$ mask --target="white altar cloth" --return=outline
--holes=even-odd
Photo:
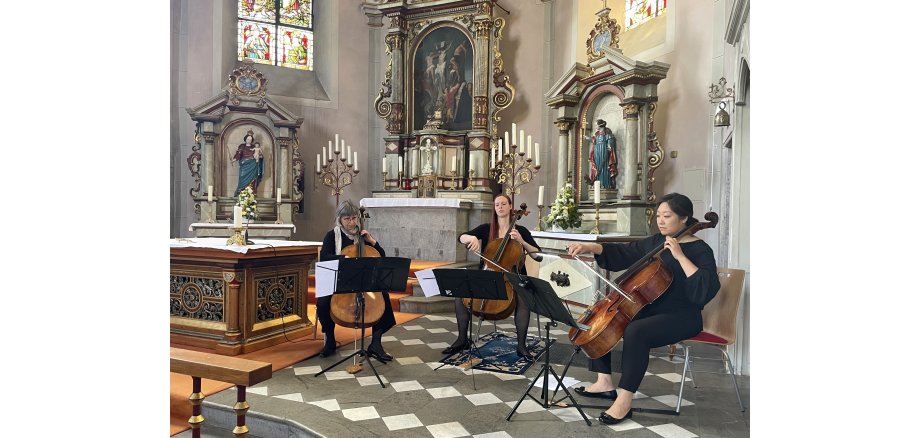
[[[543,231],[537,231],[531,230],[532,236],[536,238],[539,237],[543,238],[556,239],[586,241],[596,241],[602,238],[627,237],[628,233],[619,233],[599,234],[601,235],[586,233],[567,233]]]
[[[323,242],[303,241],[292,241],[261,239],[249,239],[255,244],[246,246],[232,245],[226,245],[227,238],[174,238],[170,240],[170,248],[179,248],[188,247],[205,248],[230,251],[246,254],[249,250],[277,247],[321,246]]]
[[[359,205],[366,208],[385,207],[437,207],[460,208],[461,199],[451,198],[362,198]]]

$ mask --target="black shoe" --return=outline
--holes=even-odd
[[[379,360],[385,363],[393,360],[393,356],[390,355],[383,351],[382,346],[376,346],[372,344],[372,345],[368,347],[367,352],[369,356]]]
[[[461,343],[456,343],[445,349],[441,353],[445,355],[451,355],[469,348],[472,343],[468,340]]]
[[[333,354],[337,347],[335,339],[331,337],[326,337],[324,340],[324,345],[322,350],[320,353],[320,357],[327,357]]]
[[[602,413],[598,419],[602,423],[610,425],[614,425],[619,423],[627,419],[631,418],[632,414],[632,408],[623,418],[618,419],[609,415],[605,412]]]
[[[617,392],[615,389],[610,391],[596,392],[591,392],[587,391],[585,387],[583,386],[574,389],[575,393],[576,393],[585,397],[596,398],[611,400],[615,400],[617,397]]]
[[[519,346],[516,351],[518,357],[523,358],[529,361],[534,361],[535,359],[533,355],[530,352],[523,348]]]

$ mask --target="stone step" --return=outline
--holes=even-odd
[[[455,298],[439,296],[428,297],[420,296],[410,296],[400,299],[400,312],[427,314],[450,312],[454,311],[454,305]]]

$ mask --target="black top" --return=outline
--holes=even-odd
[[[687,277],[679,263],[668,250],[660,253],[660,257],[663,263],[672,273],[673,281],[667,290],[656,300],[643,308],[643,312],[656,313],[669,310],[693,308],[701,310],[716,294],[720,287],[716,264],[712,250],[703,240],[681,243],[681,250],[698,269],[693,275]],[[663,243],[665,239],[663,235],[659,233],[641,240],[624,244],[602,243],[603,252],[595,257],[600,267],[613,271],[620,271],[624,270]]]
[[[334,233],[335,229],[328,231],[324,238],[320,254],[320,261],[335,260],[343,258],[343,256],[335,254],[335,237]],[[354,245],[354,241],[343,232],[345,231],[341,231],[342,241],[342,249],[350,245]],[[385,257],[386,255],[378,240],[377,242],[373,247],[380,253],[381,257]],[[370,245],[366,240],[365,241],[366,245]]]
[[[471,230],[461,234],[465,234],[473,236],[482,241],[480,253],[484,249],[488,242],[490,231],[490,223],[485,223]],[[519,232],[523,240],[529,244],[537,248],[537,252],[543,251],[533,238],[529,230],[519,225],[515,225],[515,229]],[[479,269],[482,269],[484,262],[480,257]],[[522,268],[520,273],[526,275],[526,268]]]

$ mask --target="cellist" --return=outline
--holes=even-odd
[[[672,236],[697,221],[693,216],[693,205],[689,198],[681,194],[671,193],[661,198],[657,207],[657,224],[660,232],[639,241],[623,244],[572,243],[566,248],[570,255],[593,253],[600,267],[613,271],[624,270],[648,254],[664,242],[664,250],[659,257],[674,277],[672,283],[658,299],[642,308],[627,326],[623,335],[622,374],[616,389],[611,374],[611,352],[590,361],[589,369],[598,373],[596,381],[591,386],[575,388],[576,392],[584,396],[614,400],[612,406],[598,418],[604,424],[616,424],[632,416],[631,406],[632,401],[648,367],[650,349],[676,343],[692,337],[703,331],[701,310],[718,292],[720,285],[713,251],[706,242],[688,233],[675,240]]]
[[[334,260],[342,258],[342,249],[355,244],[359,226],[359,209],[351,200],[345,200],[340,203],[336,211],[336,225],[325,235],[320,254],[320,261]],[[387,292],[383,292],[385,309],[383,315],[379,321],[373,325],[372,340],[367,348],[368,354],[384,362],[390,361],[394,358],[383,350],[381,339],[382,335],[396,324],[394,313]],[[335,324],[330,314],[332,295],[317,298],[317,318],[321,323],[324,336],[324,346],[320,354],[322,358],[331,355],[337,347],[334,334]],[[367,229],[359,231],[365,243],[376,249],[385,258],[385,252],[373,235]]]
[[[496,239],[503,239],[506,234],[510,232],[510,238],[520,243],[532,259],[541,250],[527,228],[517,225],[511,230],[512,201],[507,195],[501,194],[494,197],[493,203],[494,207],[491,222],[482,224],[471,230],[460,235],[458,241],[464,244],[471,250],[479,252],[489,242]],[[514,314],[514,318],[517,337],[517,356],[532,360],[533,356],[527,350],[526,345],[527,333],[530,317],[530,312],[523,299],[517,299]],[[458,298],[454,301],[459,335],[457,340],[449,347],[441,352],[444,354],[453,354],[469,347],[468,328],[472,318],[468,310],[464,305],[463,300]],[[480,270],[484,262],[480,260]],[[520,273],[526,275],[525,269]]]

